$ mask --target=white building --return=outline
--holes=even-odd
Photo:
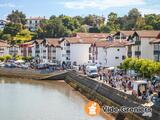
[[[3,30],[5,26],[6,23],[8,23],[4,20],[0,20],[0,30]]]
[[[41,20],[44,20],[45,18],[46,17],[41,18],[43,17],[31,17],[27,19],[26,27],[31,31],[36,31],[40,25]]]
[[[150,43],[154,48],[153,52],[154,56],[154,60],[160,62],[160,35],[158,38],[150,42]]]
[[[0,40],[0,56],[3,56],[9,54],[9,45],[7,44],[8,43],[2,40]]]
[[[100,39],[105,39],[107,38],[109,34],[103,33],[78,33],[73,37],[68,37],[60,41],[62,42],[60,43],[62,48],[61,53],[62,57],[61,55],[61,61],[64,63],[74,65],[74,64],[79,65],[88,64],[86,63],[90,62],[90,48],[91,44]]]
[[[17,45],[10,45],[9,48],[9,54],[13,56],[20,55],[21,55],[21,51],[19,46]]]
[[[35,57],[36,60],[41,63],[45,63],[60,64],[61,62],[61,49],[60,45],[59,41],[60,42],[58,38],[47,38],[43,40],[42,39],[40,40],[36,40],[33,44],[32,52],[32,56]]]
[[[120,65],[125,58],[126,53],[126,49],[125,44],[126,46],[127,41],[99,41],[95,42],[95,43],[91,45],[90,52],[90,59],[91,59],[93,63],[95,63],[99,64],[104,67],[116,67]]]
[[[29,41],[31,42],[27,42],[19,45],[21,54],[21,56],[28,57],[32,57],[32,52],[34,51],[33,46],[33,42],[35,41]]]
[[[85,38],[71,37],[67,37],[69,38],[64,38],[66,39],[62,40],[61,44],[62,50],[62,62],[68,63],[72,65],[74,64],[79,65],[87,64],[89,61],[89,49],[92,43],[94,43],[94,41],[98,39],[94,38]]]
[[[144,31],[135,31],[134,34],[133,33],[131,40],[130,38],[131,43],[127,45],[127,56],[130,57],[144,58],[147,59],[155,60],[154,51],[154,46],[153,44],[149,44],[153,41],[160,35],[160,31],[148,31],[142,30]]]

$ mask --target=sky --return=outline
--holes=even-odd
[[[147,14],[153,13],[160,14],[160,0],[0,0],[0,19],[5,19],[8,14],[11,13],[12,10],[19,10],[26,14],[27,17],[35,17],[42,16],[40,17],[46,16],[44,17],[48,18],[52,15],[58,15],[62,14],[71,16],[75,16],[79,15],[81,16],[85,16],[89,14],[94,14],[106,17],[111,12],[115,12],[119,15],[117,16],[122,16],[128,13],[129,10],[133,8],[138,8],[142,15]]]

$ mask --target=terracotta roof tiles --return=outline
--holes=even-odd
[[[1,40],[0,41],[0,47],[9,47],[9,44],[6,43],[8,42]]]

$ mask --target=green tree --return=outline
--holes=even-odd
[[[13,9],[12,13],[7,16],[7,20],[11,21],[13,23],[17,24],[21,24],[25,25],[26,23],[26,16],[23,12],[16,10],[14,11]]]
[[[23,57],[19,55],[16,55],[15,59],[18,60],[22,60]]]
[[[152,26],[153,29],[156,23],[156,14],[147,14],[149,15],[145,15],[144,18],[147,26]]]
[[[74,16],[76,17],[72,17],[77,20],[78,20],[78,21],[80,24],[81,25],[85,24],[84,23],[84,18],[80,16]]]
[[[153,26],[149,25],[145,25],[144,28],[146,30],[153,30]]]
[[[5,55],[3,56],[5,60],[9,60],[13,58],[11,55]]]
[[[94,15],[89,15],[85,17],[84,20],[84,24],[85,24],[95,27],[99,27],[104,24],[105,18],[100,16]]]
[[[74,31],[74,30],[79,28],[80,26],[80,24],[78,20],[68,16],[63,16],[59,17],[61,18],[64,26],[68,29],[72,31]]]
[[[87,27],[84,25],[81,26],[81,27],[76,30],[76,32],[82,32],[87,33],[88,31]]]
[[[17,34],[13,39],[16,40],[22,41],[22,42],[31,40],[34,34],[35,33],[28,31],[30,30],[24,29],[26,30],[22,30],[19,32]]]
[[[43,28],[43,32],[44,31],[46,37],[60,37],[69,36],[67,35],[71,32],[66,28],[64,26],[61,18],[55,18],[55,19],[47,21],[46,20]]]
[[[103,33],[109,33],[110,31],[110,27],[106,25],[102,25],[100,28],[100,31]]]
[[[135,8],[131,9],[128,13],[127,22],[128,20],[127,24],[128,22],[127,29],[130,30],[137,28],[136,27],[136,23],[139,18],[141,18],[142,15],[141,14],[138,10],[137,8]]]
[[[53,14],[50,18],[50,20],[55,19],[57,17],[54,15]]]
[[[110,32],[114,31],[118,31],[120,27],[119,23],[118,22],[118,18],[116,13],[111,12],[108,16],[107,26]]]
[[[145,23],[145,19],[142,17],[138,17],[136,23],[136,27],[135,25],[136,30],[144,30]]]
[[[0,60],[2,63],[5,59],[3,56],[0,56]]]
[[[1,37],[2,40],[6,40],[10,42],[12,40],[12,36],[9,34],[3,34]]]
[[[3,34],[9,34],[13,37],[14,36],[19,32],[22,30],[22,25],[21,24],[17,24],[9,23],[5,25],[3,32]]]

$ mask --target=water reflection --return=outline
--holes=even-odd
[[[84,107],[86,103],[86,100],[82,98],[82,97],[79,93],[75,91],[69,86],[65,83],[63,82],[39,81],[10,78],[0,78],[0,120],[105,120],[104,116],[88,117],[84,112]]]

